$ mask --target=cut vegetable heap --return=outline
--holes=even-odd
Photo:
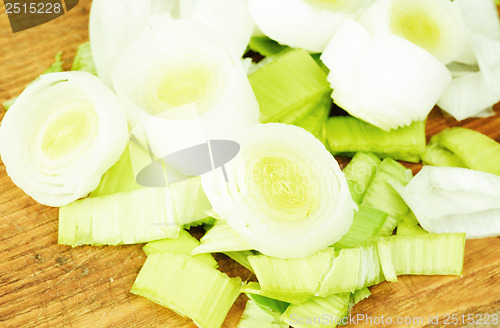
[[[100,80],[88,73],[78,72],[44,74],[22,93],[4,117],[0,130],[0,154],[10,176],[15,184],[40,203],[52,206],[65,205],[86,195],[97,187],[101,177],[118,159],[125,148],[127,140],[127,127],[125,117],[116,98]]]
[[[345,178],[335,160],[326,150],[322,144],[309,133],[300,128],[283,124],[271,123],[258,125],[246,129],[237,139],[241,146],[241,153],[226,166],[229,183],[225,181],[223,173],[219,170],[203,176],[203,188],[212,205],[215,212],[222,218],[254,248],[265,254],[283,258],[298,258],[310,255],[338,241],[348,230],[352,222],[354,206]]]

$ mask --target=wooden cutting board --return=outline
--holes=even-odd
[[[132,284],[145,259],[140,245],[113,247],[92,247],[88,246],[73,248],[57,244],[57,209],[39,205],[14,185],[6,174],[4,164],[0,162],[0,327],[195,327],[189,320],[147,300],[129,293]],[[390,318],[395,323],[398,317],[407,324],[392,324],[396,327],[458,327],[469,318],[484,323],[478,327],[500,327],[500,324],[485,326],[487,316],[500,312],[500,237],[467,241],[464,277],[402,276],[397,283],[383,283],[372,288],[373,296],[359,303],[353,310],[353,316],[361,320],[346,327],[380,327]],[[90,0],[81,0],[78,6],[63,16],[43,25],[15,34],[11,32],[7,17],[2,7],[0,15],[0,103],[18,95],[26,85],[51,64],[56,52],[63,51],[65,68],[69,68],[77,46],[88,39],[87,29]],[[436,110],[432,112],[427,123],[427,131],[430,136],[449,126],[463,126],[477,130],[500,142],[500,110],[497,106],[496,116],[483,119],[474,119],[458,122]],[[221,270],[232,276],[240,276],[245,280],[255,278],[252,274],[221,254],[217,257]],[[227,328],[236,326],[246,301],[245,296],[240,296],[231,310],[223,326]],[[460,324],[452,324],[453,313],[458,319]],[[416,173],[420,165],[409,165]],[[435,315],[439,316],[439,323],[435,325]],[[0,120],[5,112],[0,108]],[[344,159],[339,159],[342,165],[348,162]],[[444,320],[450,315],[448,325]],[[434,320],[429,323],[429,314]]]

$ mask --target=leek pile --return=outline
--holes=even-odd
[[[143,0],[93,0],[89,26],[90,41],[79,46],[70,72],[64,72],[61,53],[56,55],[55,62],[18,97],[4,104],[7,111],[0,128],[0,156],[12,181],[39,203],[59,207],[59,243],[71,246],[145,244],[146,261],[130,291],[169,308],[203,328],[219,328],[237,297],[244,292],[249,299],[238,327],[335,327],[343,322],[353,305],[372,295],[368,288],[384,281],[396,282],[400,275],[463,275],[465,239],[500,236],[500,143],[476,131],[458,127],[443,130],[426,141],[426,117],[436,104],[457,119],[495,114],[490,107],[500,100],[500,21],[493,0]],[[213,253],[223,253],[253,273],[257,281],[243,281],[220,272]],[[397,160],[426,164],[416,176]],[[353,157],[343,171],[335,159],[336,155]],[[235,151],[230,157],[216,143],[230,143]],[[202,145],[205,156],[184,152]],[[165,159],[174,154],[187,154],[171,162]],[[335,116],[340,106],[349,116]]]

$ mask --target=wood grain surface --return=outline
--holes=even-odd
[[[4,165],[0,161],[0,327],[195,327],[188,319],[179,317],[171,311],[128,292],[145,259],[140,245],[113,247],[94,247],[86,246],[73,248],[57,244],[57,209],[38,204],[14,185],[6,174]],[[500,238],[479,239],[466,242],[466,254],[463,277],[413,276],[401,276],[398,283],[383,283],[372,288],[373,296],[359,303],[353,310],[352,315],[375,318],[390,317],[395,321],[398,316],[413,323],[389,325],[395,327],[456,327],[462,325],[444,324],[444,314],[473,315],[476,321],[481,316],[500,312]],[[0,102],[18,95],[26,85],[51,64],[56,52],[63,51],[65,68],[69,68],[77,46],[88,39],[87,26],[90,0],[81,1],[72,11],[46,24],[15,34],[11,32],[4,6],[0,6]],[[496,116],[483,119],[471,119],[461,122],[445,116],[438,110],[432,111],[427,124],[428,137],[450,126],[463,126],[477,130],[500,142],[500,111],[497,105]],[[240,275],[244,280],[255,279],[250,273],[223,255],[217,255],[220,269],[232,276]],[[223,327],[228,328],[236,326],[246,301],[245,296],[240,296],[228,315]],[[346,327],[384,327],[363,321]],[[441,317],[438,325],[428,322],[429,315]],[[420,165],[407,165],[417,172]],[[500,327],[500,325],[483,325],[477,327]],[[5,112],[0,108],[0,120]],[[339,159],[342,165],[346,163],[346,159]]]

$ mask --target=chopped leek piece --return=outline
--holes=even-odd
[[[266,36],[255,36],[250,39],[249,48],[253,51],[257,52],[262,55],[266,57],[273,56],[277,55],[284,51],[290,49],[286,46],[284,46]]]
[[[477,131],[460,127],[456,127],[446,129],[435,135],[431,138],[430,145],[434,145],[450,152],[458,159],[452,162],[446,161],[442,164],[462,164],[466,167],[474,170],[478,170],[500,175],[500,149],[500,143]],[[442,165],[445,166],[460,166],[458,165]],[[437,164],[441,166],[439,161]]]
[[[54,63],[51,64],[45,71],[40,74],[45,74],[57,72],[62,72],[63,70],[62,52],[58,52],[55,56]],[[18,97],[14,97],[14,98],[8,100],[3,103],[5,110],[9,110],[10,107],[14,104]],[[34,81],[30,82],[26,87],[33,83],[39,79],[39,77],[37,77]]]
[[[328,270],[334,257],[334,249],[328,248],[323,251],[302,259],[279,259],[261,255],[248,257],[260,284],[264,296],[273,298],[294,304],[300,304],[312,297],[324,275]]]
[[[428,52],[414,44],[402,38],[386,33],[375,34],[371,36],[360,24],[348,19],[340,26],[320,58],[331,71],[327,78],[333,90],[332,98],[336,104],[354,116],[387,131],[408,125],[416,121],[423,121],[435,105],[451,81],[451,74],[446,67]]]
[[[363,200],[362,205],[374,208],[386,213],[389,215],[384,225],[381,229],[380,234],[384,235],[391,234],[396,226],[399,218],[406,215],[409,211],[408,207],[396,190],[390,185],[389,181],[396,181],[404,186],[412,179],[412,173],[410,169],[407,169],[402,165],[391,159],[385,158],[379,166],[378,170],[369,187]]]
[[[184,230],[181,230],[177,239],[164,239],[148,242],[143,248],[143,250],[147,256],[152,254],[163,253],[172,253],[190,255],[191,251],[201,243],[195,238],[188,233]],[[218,265],[216,260],[209,254],[199,254],[192,257],[212,267],[216,268]]]
[[[4,117],[0,129],[0,152],[8,173],[15,184],[40,203],[51,206],[63,206],[85,196],[97,187],[102,176],[119,158],[126,146],[128,135],[127,122],[118,99],[98,78],[86,72],[71,71],[44,74],[26,88]]]
[[[284,302],[260,295],[250,293],[246,293],[246,295],[265,311],[274,312],[281,314],[287,309],[290,304],[291,303]]]
[[[280,319],[280,314],[269,311],[263,309],[254,301],[251,299],[247,301],[245,309],[238,324],[235,328],[289,328],[288,324],[287,324]]]
[[[167,307],[181,315],[190,317],[199,328],[220,328],[230,308],[239,294],[241,289],[242,283],[240,278],[230,278],[226,275],[197,260],[185,255],[166,253],[162,254],[151,254],[147,259],[131,289],[132,293],[148,298],[154,302]]]
[[[129,149],[128,145],[124,152],[120,158],[103,176],[98,186],[89,196],[94,197],[102,196],[120,192],[124,192],[131,191],[142,188],[136,181],[131,162]]]
[[[238,251],[234,252],[224,252],[224,254],[245,268],[251,272],[254,273],[253,269],[248,259],[249,255],[250,256],[256,255],[251,251]]]
[[[328,96],[324,96],[321,101],[317,104],[316,108],[311,111],[307,116],[298,121],[294,122],[293,124],[301,127],[315,136],[319,140],[324,144],[326,140],[326,124],[327,120],[331,107],[331,98]]]
[[[380,238],[377,243],[377,249],[380,260],[380,262],[384,276],[387,281],[394,282],[398,282],[396,269],[395,269],[392,257],[392,246],[388,239]]]
[[[215,219],[212,217],[206,217],[206,218],[196,221],[189,223],[183,225],[183,228],[187,230],[191,229],[193,227],[204,226],[204,229],[206,226],[205,232],[209,228],[214,225],[216,219]]]
[[[415,122],[408,126],[389,131],[385,131],[353,117],[346,116],[330,117],[327,123],[327,137],[329,150],[335,155],[353,156],[358,151],[372,152],[382,158],[388,157],[405,161],[418,163],[424,153],[426,148],[425,127],[425,121]]]
[[[261,122],[266,123],[276,121],[281,122],[288,115],[296,115],[297,108],[305,108],[312,102],[316,101],[322,96],[331,92],[325,73],[306,51],[302,50],[291,50],[278,55],[270,62],[261,67],[250,75],[249,79],[260,107],[261,115]],[[295,123],[287,119],[285,123]],[[310,108],[309,111],[314,109],[314,105]]]
[[[359,289],[375,285],[385,280],[382,270],[379,256],[376,245],[371,244],[365,247],[347,248],[340,251],[329,271],[325,276],[321,284],[320,288],[314,295],[322,297],[334,294],[345,292],[353,292]]]
[[[98,75],[94,64],[89,41],[78,46],[76,54],[72,64],[71,70],[75,71],[85,71],[94,75]]]
[[[363,243],[378,235],[381,229],[387,220],[388,214],[372,208],[361,205],[359,210],[355,213],[351,227],[347,233],[337,242],[333,245],[335,249],[350,248],[358,246]]]
[[[403,236],[406,235],[411,235],[426,234],[427,232],[419,226],[414,224],[410,224],[405,222],[402,222],[398,224],[397,229],[397,235]]]
[[[413,212],[424,229],[430,232],[467,232],[467,238],[482,238],[500,235],[500,223],[498,219],[500,212],[500,176],[485,172],[461,168],[424,166],[420,172],[404,187],[395,183],[394,185]]]
[[[334,328],[341,324],[343,319],[348,313],[351,297],[350,293],[343,293],[327,296],[329,297],[314,297],[307,302],[299,305],[290,305],[286,311],[282,314],[281,319],[294,328],[316,328],[325,327]]]
[[[467,167],[465,163],[461,159],[448,149],[441,147],[434,137],[434,139],[431,138],[429,145],[427,146],[425,154],[422,158],[422,162],[427,165],[439,166],[460,167]]]
[[[357,152],[343,171],[346,177],[349,188],[354,201],[359,204],[361,203],[369,186],[371,183],[377,171],[377,169],[381,161],[378,157],[371,153]]]
[[[191,254],[195,255],[198,254],[220,252],[230,252],[251,250],[252,248],[246,241],[223,220],[216,220],[212,228],[210,228],[200,240],[201,244],[192,250]]]
[[[382,242],[386,243],[390,250],[392,257],[392,264],[397,275],[462,275],[463,267],[465,243],[465,234],[461,233],[442,233],[438,234],[425,234],[406,236],[393,236],[381,238]]]
[[[329,10],[325,10],[302,0],[249,0],[249,11],[252,18],[258,27],[263,33],[281,44],[288,45],[294,48],[301,48],[311,52],[322,52],[329,40],[335,32],[338,26],[345,18],[346,14],[342,12],[336,12]],[[338,8],[338,11],[343,11],[347,8]]]
[[[366,287],[355,291],[352,296],[353,296],[353,303],[356,304],[365,299],[372,295],[371,294],[370,290]]]
[[[225,173],[220,168],[202,176],[203,188],[215,212],[254,249],[266,255],[281,258],[302,258],[313,254],[338,241],[349,229],[352,223],[355,204],[352,200],[345,178],[337,163],[322,143],[304,129],[291,125],[276,123],[254,125],[242,131],[236,139],[242,149],[235,159],[225,165]]]

